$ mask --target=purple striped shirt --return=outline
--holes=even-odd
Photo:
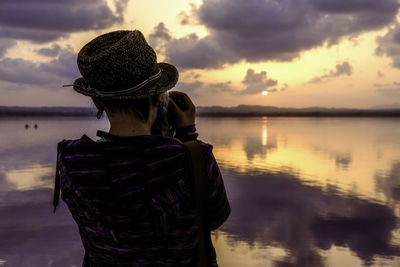
[[[95,142],[84,134],[81,139],[60,141],[60,150],[58,156],[62,198],[66,203],[74,219],[77,223],[85,250],[84,266],[196,266],[198,241],[197,240],[196,210],[193,195],[193,179],[190,175],[183,146],[177,140],[160,136],[149,135],[126,137],[120,137],[99,131],[100,135],[106,138],[107,142]],[[220,171],[212,152],[212,145],[199,141],[205,156],[208,176],[209,198],[207,219],[211,230],[217,229],[229,217],[230,209]],[[183,142],[196,139],[198,135],[193,126],[178,129],[175,137]],[[210,243],[211,266],[217,266],[215,249]]]

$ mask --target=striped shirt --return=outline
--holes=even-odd
[[[152,135],[121,137],[98,131],[98,135],[107,140],[106,142],[97,142],[84,135],[79,139],[61,141],[58,156],[61,197],[65,202],[78,226],[85,252],[84,266],[196,266],[198,245],[195,203],[193,197],[193,179],[190,175],[183,145],[172,138]],[[207,219],[211,230],[217,229],[229,217],[230,209],[220,171],[212,152],[212,145],[199,141],[204,153],[208,175],[209,198]],[[198,135],[193,125],[178,130],[175,137],[183,142],[196,139]],[[210,243],[211,266],[217,266],[215,249]]]

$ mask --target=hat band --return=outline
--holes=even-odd
[[[91,87],[90,84],[86,87],[82,81],[81,84],[67,85],[63,85],[63,87],[69,86],[73,86],[83,91],[89,92],[93,92],[101,96],[115,96],[128,95],[139,90],[149,84],[149,83],[159,79],[161,76],[161,70],[159,67],[157,73],[151,76],[145,80],[138,84],[132,87],[125,89],[113,91],[104,91]]]

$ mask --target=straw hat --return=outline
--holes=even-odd
[[[179,75],[177,70],[173,65],[165,63],[157,63],[157,59],[155,51],[148,45],[142,33],[137,30],[132,31],[116,31],[104,34],[95,38],[83,47],[78,54],[77,61],[79,70],[83,77],[76,79],[73,85],[74,90],[85,95],[94,97],[120,99],[124,99],[146,97],[162,93],[174,87],[178,80]]]

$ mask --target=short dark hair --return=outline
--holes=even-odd
[[[149,118],[150,100],[153,105],[157,105],[159,101],[159,95],[154,95],[154,96],[142,98],[126,99],[105,99],[96,97],[92,97],[92,99],[95,104],[99,104],[111,112],[111,113],[116,112],[133,114],[137,117],[143,122],[147,122]]]

